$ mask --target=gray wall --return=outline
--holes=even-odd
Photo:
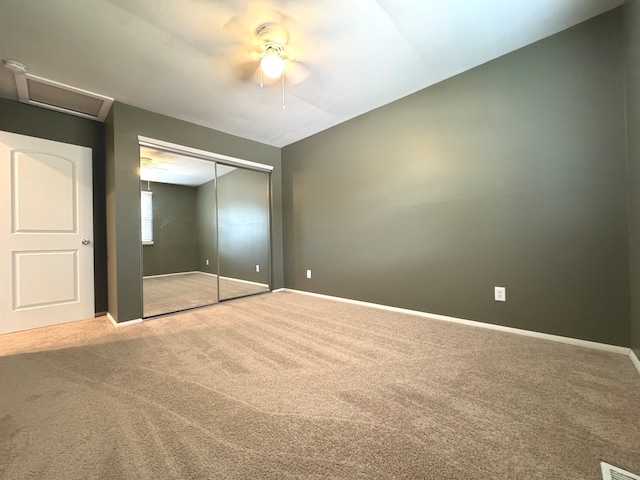
[[[212,180],[196,188],[196,201],[197,219],[198,227],[197,231],[198,239],[198,258],[197,262],[199,271],[215,274],[217,273],[217,249],[216,220],[215,207],[216,203],[215,180]],[[209,259],[209,265],[206,264]]]
[[[139,208],[139,149],[137,136],[141,135],[212,152],[274,166],[273,183],[273,209],[274,213],[273,244],[273,284],[276,289],[283,285],[282,240],[280,149],[144,110],[115,101],[106,124],[107,134],[106,157],[108,253],[109,299],[109,311],[117,322],[140,318],[142,309],[140,290],[140,268],[141,262]]]
[[[181,272],[189,272],[198,270],[198,223],[196,197],[196,188],[185,186],[153,182],[149,182],[149,190],[153,192],[153,225],[154,241],[153,245],[143,245],[143,272],[145,276],[167,274]],[[143,190],[147,190],[147,182],[143,182]]]
[[[56,141],[88,147],[92,149],[93,193],[93,211],[94,233],[93,241],[94,255],[95,310],[98,314],[107,311],[106,231],[105,210],[105,185],[104,168],[105,162],[104,125],[98,122],[37,107],[2,98],[0,98],[0,130]]]
[[[220,276],[268,284],[269,240],[269,203],[268,174],[244,169],[236,169],[218,178],[218,235]],[[255,265],[260,265],[260,273],[255,270]]]
[[[287,147],[283,148],[283,207],[286,287],[624,346],[630,342],[625,138],[621,36],[622,18],[619,9]],[[507,286],[507,303],[498,303],[493,300],[493,286]],[[305,279],[305,269],[313,269],[313,279]]]
[[[640,2],[636,0],[627,0],[624,6],[625,22],[626,67],[627,74],[626,85],[629,168],[629,232],[631,276],[631,343],[636,354],[640,359]]]

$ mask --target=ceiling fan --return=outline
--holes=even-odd
[[[237,78],[244,82],[252,81],[259,82],[261,87],[270,83],[281,82],[283,90],[283,109],[284,107],[284,92],[285,78],[288,83],[295,84],[301,83],[309,77],[311,71],[299,61],[297,54],[300,50],[301,40],[299,32],[293,19],[278,11],[272,11],[268,15],[256,16],[252,18],[234,17],[225,24],[224,29],[231,33],[240,48],[239,57],[245,59],[236,64],[235,73]],[[256,22],[260,17],[262,21]]]
[[[256,31],[256,43],[258,43],[259,50],[255,56],[260,60],[260,67],[261,73],[272,79],[277,79],[284,74],[284,59],[291,60],[295,59],[292,55],[286,48],[286,44],[283,44],[281,38],[278,34],[279,26],[274,23],[266,23],[259,26]]]
[[[158,161],[159,160],[148,156],[140,156],[140,168],[141,172],[158,171],[167,171],[170,169],[161,166],[162,163]]]

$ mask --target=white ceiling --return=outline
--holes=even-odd
[[[0,0],[0,58],[18,60],[27,66],[27,72],[114,98],[118,101],[279,147],[284,146],[436,83],[567,28],[622,4],[624,0],[277,0],[261,1],[217,0]],[[284,14],[296,60],[310,72],[307,79],[297,84],[286,82],[286,110],[283,110],[280,84],[265,85],[263,89],[255,80],[244,81],[237,78],[239,65],[249,61],[248,50],[255,28],[266,21],[281,21]],[[17,99],[13,74],[0,67],[0,96]]]

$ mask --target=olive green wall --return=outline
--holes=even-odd
[[[217,274],[217,248],[216,215],[215,211],[216,205],[215,179],[201,185],[196,188],[197,217],[198,227],[197,231],[198,239],[198,270],[207,273]],[[209,259],[209,265],[206,264]]]
[[[104,125],[98,122],[29,105],[6,99],[0,97],[0,130],[20,134],[56,141],[88,147],[92,149],[93,193],[93,211],[94,233],[93,241],[94,257],[95,311],[101,313],[107,310],[106,234],[105,207],[105,187],[104,166],[105,162]]]
[[[108,272],[110,285],[109,294],[109,313],[119,322],[140,318],[142,309],[141,301],[140,272],[141,259],[139,209],[139,156],[138,135],[274,166],[272,178],[274,223],[273,228],[273,284],[276,289],[283,285],[281,194],[281,150],[277,148],[144,110],[115,101],[107,123],[107,226],[109,238]]]
[[[153,194],[153,225],[154,241],[153,245],[143,245],[143,276],[161,275],[182,272],[190,272],[198,270],[198,222],[196,197],[197,193],[195,187],[153,182],[148,182],[149,189]],[[143,182],[143,190],[147,190],[147,182]]]
[[[626,87],[629,171],[629,230],[631,277],[631,344],[636,354],[640,359],[640,2],[636,0],[627,0],[624,6],[625,21],[626,71]]]
[[[625,130],[624,119],[621,9],[616,10],[282,149],[284,209],[285,287],[624,346],[630,345]],[[494,302],[494,285],[507,287],[507,303]],[[312,269],[312,279],[305,279],[306,269]]]
[[[269,283],[268,271],[269,255],[269,201],[268,174],[244,169],[236,169],[217,178],[219,264],[220,276],[245,280],[265,284]],[[260,272],[256,272],[255,265],[260,265]]]

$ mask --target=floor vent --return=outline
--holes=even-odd
[[[611,465],[601,461],[601,467],[603,476],[603,480],[640,480],[640,476],[634,474]]]
[[[103,122],[108,113],[114,100],[115,99],[26,73],[26,67],[18,62],[5,60],[4,65],[14,73],[19,101],[22,102],[70,114]]]

